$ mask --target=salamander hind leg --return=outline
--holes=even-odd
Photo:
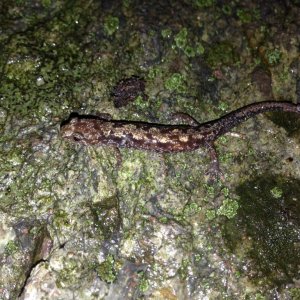
[[[214,183],[219,179],[223,181],[224,179],[224,177],[220,169],[218,157],[218,154],[214,145],[213,142],[209,142],[211,143],[206,143],[205,145],[208,150],[210,156],[211,162],[209,168],[206,173],[206,174],[208,177],[208,183]]]

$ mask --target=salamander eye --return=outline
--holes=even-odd
[[[72,136],[74,141],[77,142],[79,142],[84,139],[84,137],[81,133],[75,132],[74,132]]]

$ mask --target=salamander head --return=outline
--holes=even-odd
[[[91,122],[91,120],[84,119],[80,119],[76,117],[76,118],[71,119],[70,123],[64,124],[62,125],[60,131],[61,137],[72,142],[79,143],[85,145],[89,145],[97,143],[97,140],[94,138],[97,137],[97,132],[94,125],[94,122]]]

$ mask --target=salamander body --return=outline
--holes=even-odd
[[[149,123],[114,120],[110,120],[102,118],[85,116],[77,117],[72,119],[61,127],[61,136],[68,140],[85,145],[109,145],[117,147],[123,147],[160,152],[175,152],[192,151],[202,146],[206,147],[213,148],[213,142],[219,137],[229,131],[234,127],[257,114],[270,111],[280,111],[291,112],[300,114],[300,104],[293,104],[288,102],[266,101],[252,104],[245,106],[226,115],[218,119],[201,124],[189,125],[165,125]]]

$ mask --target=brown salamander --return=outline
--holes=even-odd
[[[103,118],[84,116],[73,118],[68,123],[61,126],[61,136],[68,140],[85,145],[109,145],[117,147],[125,147],[153,151],[163,153],[191,151],[195,150],[202,146],[208,148],[214,162],[217,162],[217,155],[213,145],[214,141],[219,137],[229,131],[234,127],[248,119],[260,113],[272,111],[283,111],[287,112],[300,113],[300,104],[295,104],[287,102],[266,101],[251,104],[236,110],[218,119],[201,124],[197,123],[193,118],[194,125],[165,125],[149,123],[117,120],[111,120]]]

